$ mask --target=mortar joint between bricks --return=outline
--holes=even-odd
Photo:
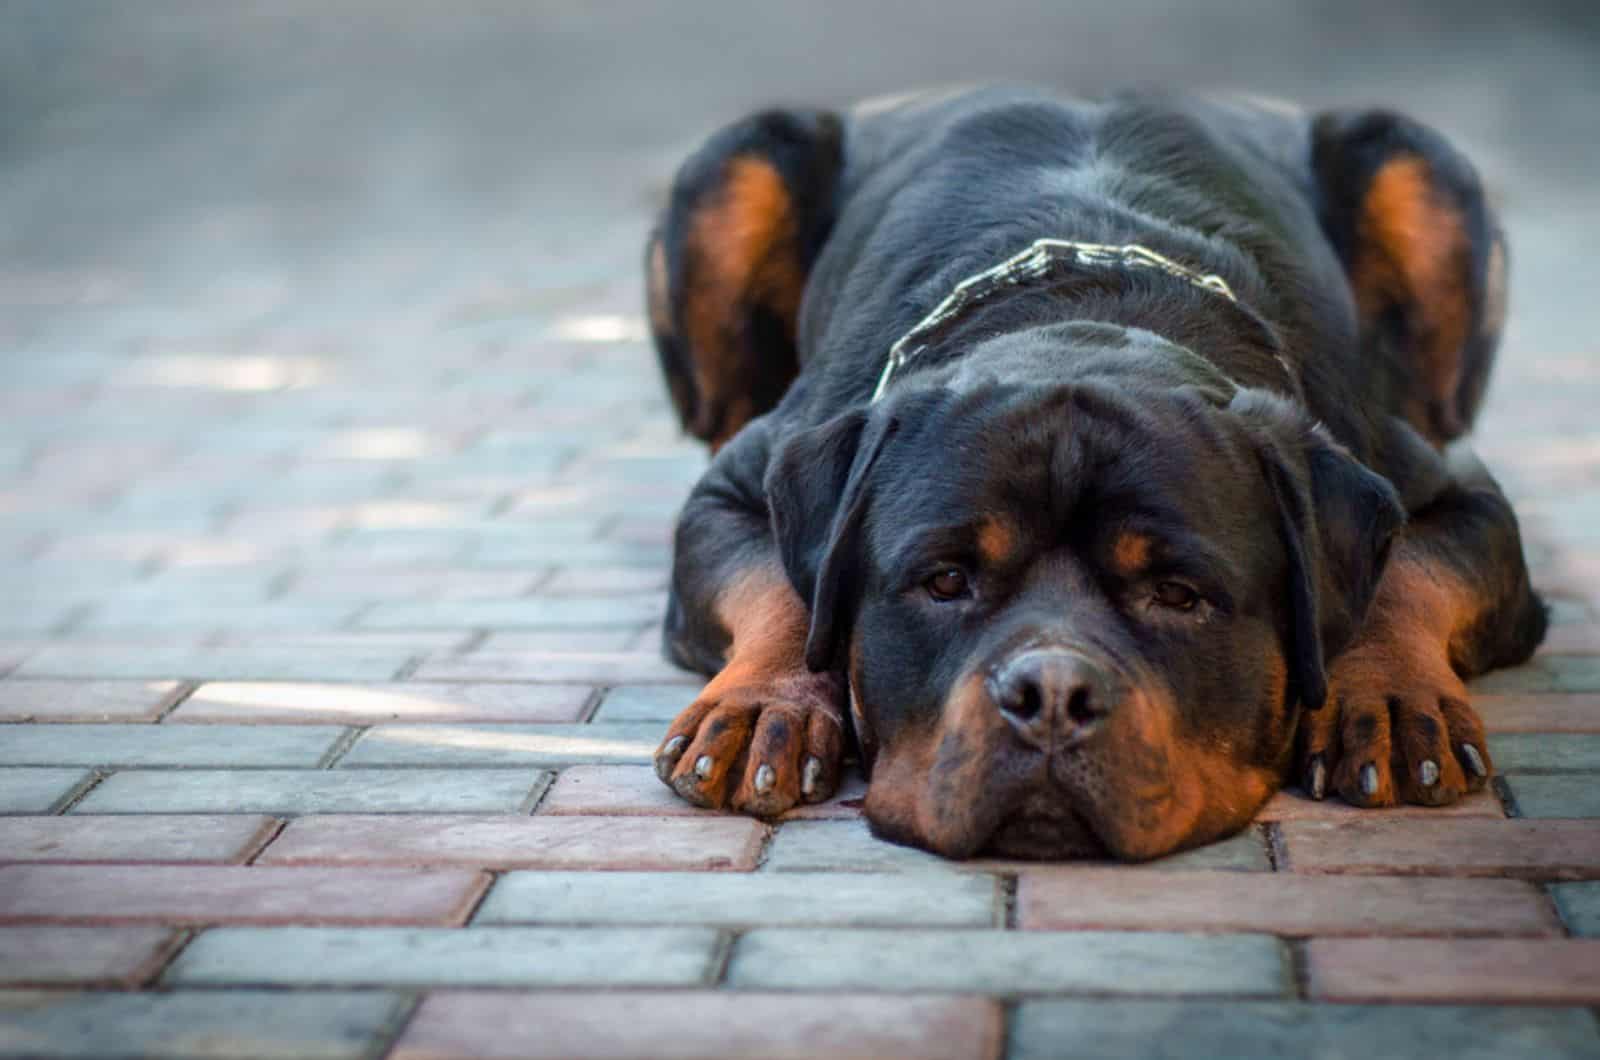
[[[1507,818],[1515,819],[1523,816],[1513,791],[1507,779],[1503,775],[1497,774],[1490,780],[1490,787],[1493,793],[1500,803],[1503,812]]]
[[[200,688],[201,682],[194,680],[183,680],[177,682],[176,686],[159,708],[154,723],[159,724],[165,721],[178,707],[192,696]]]
[[[364,1060],[381,1060],[391,1053],[414,1018],[425,996],[423,991],[408,991],[398,995],[389,1015],[374,1034],[370,1047],[363,1054]]]
[[[725,986],[728,972],[734,951],[743,932],[737,929],[718,930],[716,943],[707,968],[706,986],[711,987]]]
[[[1008,873],[1001,876],[998,881],[1000,902],[999,915],[1000,922],[998,926],[1007,931],[1018,929],[1017,910],[1017,897],[1020,879],[1017,874]]]
[[[1278,941],[1284,948],[1288,957],[1290,977],[1290,986],[1295,999],[1303,1001],[1309,999],[1309,962],[1307,948],[1309,940],[1283,938]]]
[[[357,726],[345,728],[314,768],[320,770],[331,770],[338,764],[360,738],[367,733],[372,726]]]
[[[1261,822],[1256,826],[1263,842],[1271,871],[1276,872],[1288,871],[1288,856],[1282,833],[1277,822]]]
[[[47,812],[51,815],[60,816],[69,813],[71,809],[83,801],[105,778],[113,773],[114,769],[103,767],[93,768],[88,777],[75,785]]]
[[[471,630],[465,640],[452,648],[450,654],[458,656],[468,654],[481,648],[491,635],[492,631],[486,628]]]
[[[593,721],[603,701],[613,690],[614,686],[602,685],[591,689],[588,695],[578,711],[577,719],[580,724],[587,724]]]

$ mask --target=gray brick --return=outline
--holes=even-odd
[[[0,768],[0,813],[45,813],[60,799],[90,776],[87,770],[64,768]]]
[[[1519,774],[1506,778],[1519,815],[1529,818],[1600,818],[1600,773],[1539,775]]]
[[[350,770],[247,770],[123,771],[106,778],[72,812],[89,814],[218,813],[313,814],[324,813],[513,813],[550,780],[550,773],[522,770],[354,769]]]
[[[183,985],[474,986],[680,986],[707,982],[718,945],[718,932],[703,928],[572,929],[507,927],[454,929],[225,928],[207,931],[189,945],[164,978],[166,982]]]
[[[1494,672],[1474,682],[1472,690],[1483,693],[1564,692],[1600,692],[1600,656],[1566,655],[1544,655],[1523,666]]]
[[[661,619],[666,597],[655,594],[638,596],[576,597],[571,598],[402,602],[379,604],[360,619],[362,627],[377,629],[466,629],[489,628],[499,630],[634,627]]]
[[[244,1056],[352,1060],[370,1055],[407,1000],[380,993],[197,992],[162,994],[95,993],[44,993],[0,991],[0,1056],[97,1058],[132,1057],[237,1058]]]
[[[1600,936],[1600,881],[1555,884],[1551,886],[1550,891],[1563,921],[1573,934],[1588,937]]]
[[[614,688],[606,694],[594,718],[598,722],[649,721],[667,724],[695,699],[695,691],[679,685],[628,685]]]
[[[779,872],[843,871],[856,872],[952,871],[1014,869],[1022,863],[980,858],[962,862],[951,861],[914,848],[897,845],[874,837],[864,819],[856,820],[795,820],[782,824],[769,849],[764,868]],[[1264,872],[1271,868],[1261,839],[1254,829],[1248,829],[1228,839],[1137,866],[1142,872],[1169,869],[1221,869]]]
[[[138,724],[81,725],[77,724],[38,724],[9,727],[0,745],[0,765],[69,765],[115,767],[162,766],[314,766],[328,752],[343,730],[330,726],[173,726]]]
[[[765,875],[614,872],[513,872],[499,880],[475,917],[475,924],[539,923],[658,924],[893,926],[987,927],[993,925],[997,907],[996,878],[981,874],[932,876],[908,887],[902,876],[854,873]]]
[[[740,988],[841,989],[888,992],[939,991],[1026,995],[1062,993],[1277,996],[1289,989],[1290,979],[1281,944],[1270,936],[1087,932],[1034,934],[1002,931],[812,930],[762,930],[744,935],[737,943],[728,972],[728,982]]]
[[[98,632],[170,630],[179,631],[231,630],[297,632],[340,629],[359,612],[360,605],[346,601],[303,600],[231,603],[204,596],[155,605],[148,599],[113,599],[97,605],[75,629]]]
[[[1490,735],[1489,746],[1496,769],[1502,773],[1600,771],[1600,733],[1507,733]]]
[[[1282,1057],[1361,1058],[1449,1057],[1453,1060],[1504,1060],[1511,1057],[1566,1058],[1593,1057],[1600,1048],[1594,1018],[1582,1009],[1437,1006],[1369,1006],[1268,1002],[1062,1000],[1026,1002],[1019,1007],[1013,1027],[1008,1060],[1034,1060],[1070,1056],[1078,1060],[1174,1060],[1181,1057],[1226,1057],[1241,1060],[1277,1060]]]
[[[110,677],[189,678],[199,680],[390,680],[411,660],[450,649],[466,640],[463,633],[433,634],[412,633],[401,639],[389,634],[373,632],[362,634],[331,633],[303,636],[253,636],[241,641],[207,647],[198,635],[145,640],[61,640],[42,646],[23,661],[15,674],[32,677]]]
[[[661,737],[660,727],[652,723],[607,725],[395,725],[375,726],[361,737],[340,764],[354,766],[535,765],[556,766],[599,763],[649,763]]]
[[[437,657],[424,661],[414,676],[420,680],[455,681],[494,680],[596,684],[607,685],[635,682],[673,683],[697,687],[704,683],[705,677],[676,668],[651,651],[575,653],[549,651],[511,652],[476,651],[458,656]]]

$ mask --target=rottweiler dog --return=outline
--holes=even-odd
[[[664,640],[668,657],[713,679],[671,725],[654,759],[660,778],[688,802],[766,817],[830,797],[852,750],[870,779],[863,810],[876,834],[952,856],[1151,858],[1233,833],[1286,781],[1365,807],[1448,804],[1487,784],[1493,761],[1463,680],[1528,658],[1544,634],[1546,611],[1530,586],[1514,513],[1492,479],[1460,444],[1482,400],[1505,309],[1506,246],[1471,165],[1434,130],[1386,110],[1303,114],[1274,104],[1137,94],[1087,103],[1036,90],[992,88],[872,102],[847,113],[772,109],[720,130],[682,166],[646,253],[649,320],[669,392],[684,425],[716,454],[680,514]]]

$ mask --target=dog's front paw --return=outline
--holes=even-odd
[[[709,808],[728,808],[760,817],[776,816],[802,802],[820,802],[831,796],[839,783],[843,754],[842,692],[838,680],[830,674],[797,673],[756,680],[715,680],[675,719],[654,757],[657,775],[686,801]]]
[[[1336,660],[1330,670],[1328,697],[1323,709],[1306,715],[1301,743],[1301,779],[1309,795],[1320,800],[1329,789],[1358,807],[1381,807],[1403,803],[1442,807],[1484,787],[1492,771],[1482,722],[1468,702],[1468,690],[1450,666],[1444,645],[1428,638],[1381,635],[1362,642]]]

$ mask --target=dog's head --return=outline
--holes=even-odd
[[[925,380],[787,440],[765,481],[786,570],[811,609],[807,664],[845,671],[870,784],[865,813],[879,834],[957,857],[987,852],[1035,858],[1109,853],[1139,860],[1207,841],[1243,826],[1282,780],[1301,705],[1319,706],[1325,694],[1324,660],[1347,641],[1360,621],[1403,513],[1392,490],[1289,404],[1262,391],[1237,388],[1149,333],[1080,324],[998,341],[1004,348],[965,360],[985,371],[928,372]],[[1057,382],[1061,355],[1073,357],[1073,382]]]

